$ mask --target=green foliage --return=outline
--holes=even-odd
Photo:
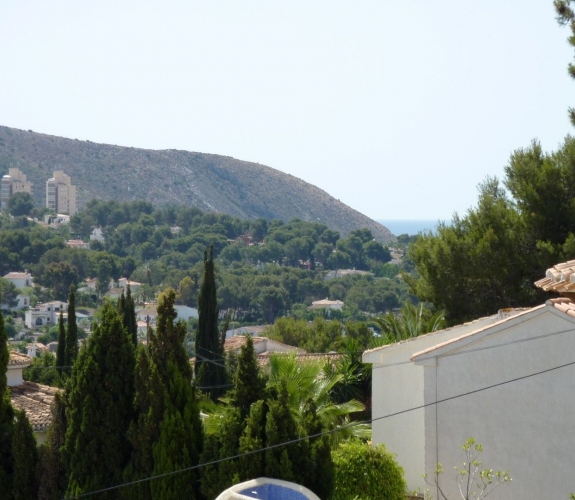
[[[22,216],[29,216],[34,208],[34,203],[32,197],[29,193],[21,192],[17,193],[14,193],[10,198],[8,202],[8,212],[15,217]]]
[[[75,288],[71,284],[68,297],[68,308],[67,312],[68,318],[65,338],[64,359],[64,366],[70,367],[73,366],[78,356],[78,330],[75,305]],[[68,373],[70,370],[68,367],[67,369]]]
[[[512,481],[512,479],[507,471],[495,471],[491,469],[484,468],[482,462],[478,459],[483,451],[483,446],[476,442],[474,438],[469,438],[462,447],[465,454],[465,460],[461,466],[454,467],[456,474],[454,480],[458,487],[462,500],[481,499],[489,495],[492,491],[501,485]],[[447,497],[439,484],[439,478],[444,472],[443,466],[438,463],[431,480],[427,474],[424,477],[427,483],[436,488],[438,493],[444,500],[448,500]],[[429,489],[425,490],[425,499],[430,500],[433,498]]]
[[[5,305],[9,308],[15,307],[18,303],[18,291],[13,283],[3,278],[0,278],[0,289],[1,305]]]
[[[72,496],[121,483],[123,472],[130,456],[131,448],[126,436],[133,415],[134,383],[134,347],[122,324],[122,320],[112,305],[104,304],[100,323],[95,325],[93,332],[74,365],[66,391],[66,415],[68,424],[64,449],[69,477],[67,495]],[[113,493],[107,497],[115,497]]]
[[[38,453],[36,441],[31,424],[23,411],[16,411],[12,447],[12,453],[14,461],[12,492],[14,500],[29,500],[37,497],[38,489],[37,473],[38,459]]]
[[[7,383],[7,369],[9,361],[9,353],[7,343],[8,340],[4,326],[4,319],[0,310],[0,491],[7,492],[11,492],[12,488],[13,466],[14,468],[12,453],[13,419],[14,414],[10,399],[10,392]],[[9,494],[7,498],[11,498]]]
[[[226,368],[224,363],[223,346],[218,327],[218,319],[219,309],[216,296],[216,287],[212,246],[210,250],[210,258],[207,257],[207,251],[204,252],[204,274],[198,298],[198,323],[195,348],[196,356],[195,370],[198,387],[209,387],[208,391],[214,400],[225,391],[221,386],[226,384],[227,379]]]
[[[51,409],[51,422],[47,432],[45,444],[42,448],[40,468],[39,493],[38,496],[39,500],[55,500],[63,497],[66,489],[67,479],[65,468],[60,451],[65,443],[66,430],[65,411],[65,406],[61,394],[57,393],[54,398],[54,402]]]
[[[381,330],[381,344],[397,342],[442,329],[445,323],[444,315],[442,311],[433,312],[422,304],[416,306],[409,302],[406,302],[400,311],[399,316],[389,311],[383,316],[372,319],[373,323]]]
[[[30,363],[30,365],[23,370],[23,376],[24,380],[39,383],[44,385],[53,386],[58,385],[59,379],[59,375],[56,366],[56,357],[50,352],[47,351],[42,353],[40,357],[33,358]]]
[[[64,323],[63,318],[63,312],[61,307],[59,316],[58,329],[58,338],[57,336],[58,343],[56,355],[56,365],[58,374],[62,374],[65,369],[61,367],[67,366],[66,361],[66,332]],[[66,373],[71,370],[66,369]]]
[[[572,0],[554,0],[554,5],[556,10],[558,23],[562,26],[568,25],[571,29],[571,35],[568,39],[569,44],[575,48],[575,14],[571,6]],[[575,108],[569,108],[568,113],[571,123],[575,126]],[[575,78],[575,65],[571,63],[568,66],[568,74],[573,78]]]
[[[384,445],[373,446],[359,441],[350,441],[343,444],[331,453],[335,467],[335,487],[332,500],[348,500],[360,492],[362,500],[404,500],[406,495],[406,484],[404,479],[403,470],[396,461],[393,455],[386,450]]]
[[[243,418],[248,415],[251,405],[264,397],[265,381],[257,364],[252,337],[248,335],[239,355],[237,361],[238,368],[234,378],[235,388],[233,396],[234,404],[240,411]]]

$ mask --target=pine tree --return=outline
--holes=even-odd
[[[0,310],[0,492],[6,492],[6,498],[10,500],[12,488],[13,462],[12,452],[13,420],[14,411],[11,405],[10,392],[7,383],[7,371],[9,360],[9,355],[7,343],[8,337],[4,325],[3,315]]]
[[[66,353],[66,334],[63,317],[62,304],[60,310],[58,326],[58,343],[56,357],[56,365],[59,376],[63,371],[63,366],[67,366],[65,361]]]
[[[39,491],[38,496],[39,500],[57,500],[63,497],[66,487],[67,478],[63,462],[61,456],[60,449],[65,443],[66,426],[64,401],[61,395],[57,393],[54,398],[54,402],[51,409],[51,415],[52,417],[41,456],[40,477]]]
[[[133,414],[135,361],[133,344],[122,324],[122,320],[113,306],[104,303],[100,324],[96,325],[86,347],[82,349],[72,371],[66,394],[66,404],[67,429],[64,449],[69,478],[67,494],[71,496],[122,483],[123,473],[131,454],[131,446],[126,436]],[[118,492],[101,495],[105,498],[117,498]]]
[[[198,387],[211,387],[206,390],[215,401],[224,391],[227,378],[224,354],[218,329],[218,320],[219,310],[217,302],[213,255],[213,244],[210,248],[209,260],[207,256],[207,251],[204,252],[204,274],[198,298],[198,323],[195,347],[196,357],[195,370]]]
[[[73,366],[78,356],[78,338],[75,305],[75,286],[71,284],[68,299],[68,318],[66,336],[64,365],[68,367]],[[70,372],[71,368],[66,368],[67,372]]]
[[[240,409],[242,417],[246,418],[249,413],[251,405],[264,397],[265,381],[257,364],[252,336],[247,335],[246,342],[242,347],[237,360],[238,366],[235,376],[235,389],[233,399],[234,405]]]
[[[16,411],[12,448],[12,452],[14,463],[13,483],[12,487],[14,500],[28,500],[37,498],[38,492],[37,472],[38,460],[38,453],[36,441],[31,424],[23,411]]]

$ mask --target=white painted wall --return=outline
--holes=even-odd
[[[508,469],[513,480],[511,484],[502,486],[490,496],[493,500],[513,498],[537,499],[546,498],[569,498],[569,493],[575,490],[575,478],[573,474],[573,449],[575,445],[575,427],[571,418],[575,411],[575,365],[456,399],[426,408],[426,434],[425,467],[430,474],[439,460],[450,475],[454,466],[464,461],[461,445],[472,436],[485,447],[481,459],[485,466],[497,470]],[[493,328],[479,339],[454,351],[444,350],[436,359],[437,367],[425,367],[425,403],[455,396],[575,361],[575,326],[573,319],[549,306],[541,310]],[[449,497],[458,498],[455,483],[446,479],[440,482]],[[535,339],[541,335],[563,331],[556,335]],[[432,363],[431,356],[417,362]],[[437,377],[437,394],[435,394],[435,377]]]
[[[21,366],[10,366],[9,364],[7,372],[7,383],[8,387],[11,387],[21,385],[23,382],[23,377],[22,373],[23,367]]]

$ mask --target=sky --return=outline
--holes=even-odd
[[[567,66],[574,55],[567,42],[568,30],[557,25],[551,0],[410,0],[289,0],[162,0],[69,1],[59,0],[1,0],[0,5],[0,125],[95,142],[153,149],[176,149],[219,154],[264,164],[312,183],[348,205],[374,219],[450,219],[454,211],[463,214],[477,202],[477,185],[490,175],[502,178],[511,153],[538,139],[546,151],[554,150],[572,130],[566,108],[575,105],[575,82],[567,76]]]

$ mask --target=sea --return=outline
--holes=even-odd
[[[436,219],[430,220],[391,219],[391,220],[386,219],[378,220],[377,221],[386,227],[396,236],[403,234],[415,235],[423,231],[428,231],[435,232],[439,222],[448,222]]]

